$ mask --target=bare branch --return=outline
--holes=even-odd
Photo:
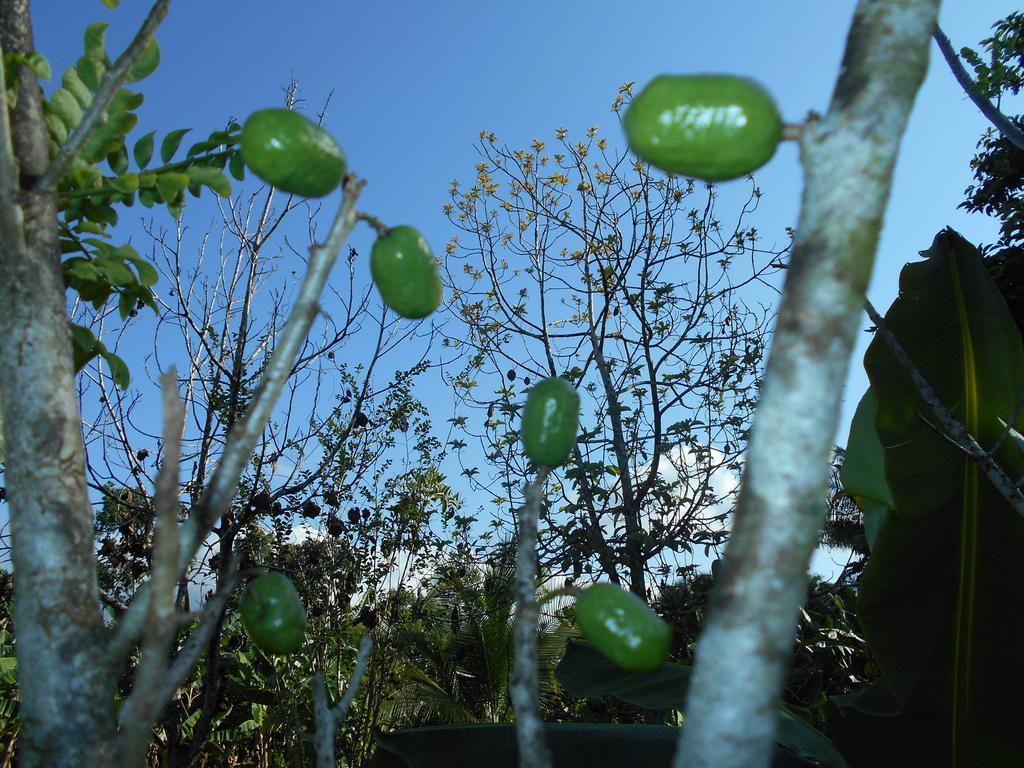
[[[870,301],[866,301],[867,313],[903,369],[911,378],[921,397],[930,408],[945,430],[945,434],[957,447],[978,464],[986,476],[1006,499],[1018,514],[1024,516],[1024,495],[995,459],[993,453],[984,450],[961,422],[955,418],[948,408],[942,403],[937,394],[911,359],[899,341]],[[1012,426],[1014,419],[1008,426]]]
[[[977,89],[977,84],[967,71],[953,47],[949,39],[937,24],[933,37],[955,78],[967,95],[987,119],[1002,133],[1004,137],[1020,149],[1024,150],[1024,132],[1019,128],[988,99],[983,96]]]
[[[318,768],[335,768],[334,736],[339,725],[344,721],[353,700],[358,691],[363,677],[367,669],[373,647],[372,639],[368,632],[361,640],[355,668],[342,699],[333,707],[328,707],[323,671],[317,671],[310,680],[314,704],[316,764]]]
[[[175,589],[177,581],[179,549],[178,526],[178,507],[179,462],[184,414],[183,405],[178,395],[176,372],[172,369],[161,376],[163,395],[163,430],[165,449],[164,460],[158,475],[155,502],[158,521],[153,552],[147,618],[140,663],[136,672],[133,689],[120,710],[120,730],[118,748],[118,762],[127,768],[143,762],[155,719],[166,702],[159,699],[167,673],[168,650],[178,628],[175,613]]]
[[[550,768],[553,762],[545,740],[540,713],[540,705],[537,656],[538,610],[535,599],[537,572],[536,544],[543,485],[549,470],[545,466],[539,470],[535,479],[525,490],[525,500],[519,511],[517,545],[515,589],[516,611],[514,672],[510,688],[510,694],[516,715],[516,728],[520,768]]]
[[[827,116],[806,127],[800,143],[805,183],[800,217],[775,335],[748,448],[737,512],[725,556],[725,572],[713,588],[711,609],[697,647],[695,667],[686,704],[686,718],[674,764],[676,768],[765,768],[771,761],[777,725],[778,701],[790,658],[798,610],[806,595],[807,571],[825,509],[821,497],[840,411],[840,399],[872,269],[901,137],[927,67],[930,39],[937,20],[939,0],[859,0],[847,39],[845,55]]]
[[[326,241],[311,248],[307,271],[292,309],[245,416],[234,425],[218,466],[198,503],[193,507],[188,520],[181,530],[181,547],[178,565],[180,574],[187,569],[203,539],[230,504],[237,493],[238,482],[270,418],[271,413],[290,375],[293,362],[300,352],[319,309],[319,300],[337,255],[356,223],[355,204],[365,183],[349,175],[344,186],[344,197]],[[113,660],[123,658],[141,633],[149,596],[145,585],[136,594],[119,627],[110,648]]]
[[[35,183],[36,192],[47,191],[55,187],[75,157],[102,122],[103,116],[118,89],[128,76],[131,69],[149,43],[155,31],[166,16],[169,9],[170,0],[156,0],[135,37],[129,46],[105,74],[90,105],[74,133],[60,149],[45,172]]]

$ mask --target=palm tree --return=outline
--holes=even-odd
[[[413,606],[413,621],[397,632],[399,687],[382,708],[383,721],[395,727],[450,724],[511,722],[514,717],[509,691],[514,655],[514,604],[512,590],[515,571],[513,559],[502,553],[488,566],[449,565],[441,569],[431,585]],[[558,608],[541,615],[539,646],[539,666],[542,707],[555,707],[561,694],[553,672],[564,652],[567,639],[577,633]],[[546,606],[558,606],[557,599],[546,602]]]

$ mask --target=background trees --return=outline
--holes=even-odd
[[[481,132],[475,178],[468,188],[453,181],[444,210],[460,233],[447,244],[445,264],[457,325],[446,327],[443,345],[463,352],[462,367],[448,377],[459,403],[452,446],[463,456],[463,473],[491,502],[506,527],[531,469],[519,451],[518,421],[523,391],[532,381],[564,374],[583,394],[582,432],[572,461],[551,488],[544,508],[540,550],[543,568],[575,578],[592,571],[648,598],[649,572],[664,578],[675,573],[679,553],[718,549],[735,493],[735,476],[747,436],[770,325],[775,272],[782,267],[787,247],[767,244],[749,220],[762,193],[751,180],[733,211],[721,212],[716,188],[655,174],[628,155],[613,150],[593,127],[580,142],[558,128],[551,143],[536,138],[530,147],[512,150],[488,132]],[[615,113],[630,99],[631,84],[626,84],[614,102]],[[478,464],[465,438],[477,441],[485,459]]]

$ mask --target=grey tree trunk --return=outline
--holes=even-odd
[[[37,766],[107,765],[114,735],[114,686],[116,679],[102,657],[107,633],[100,613],[95,572],[92,513],[87,494],[85,464],[62,277],[54,193],[28,191],[48,166],[47,134],[36,76],[23,67],[17,106],[10,114],[10,133],[5,130],[0,154],[6,155],[0,183],[0,363],[0,382],[7,452],[5,474],[11,520],[15,593],[14,609],[21,702],[20,765],[30,768]],[[35,49],[27,0],[0,1],[0,42],[4,50],[26,53]],[[10,167],[11,149],[18,165]]]

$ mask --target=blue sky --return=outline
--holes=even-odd
[[[278,104],[290,75],[297,78],[310,109],[318,108],[333,90],[327,123],[348,154],[351,169],[370,181],[359,206],[392,224],[411,223],[422,230],[437,252],[454,232],[441,212],[451,178],[469,178],[478,159],[472,145],[482,128],[513,146],[523,146],[563,125],[573,134],[599,124],[612,142],[620,139],[615,116],[608,108],[621,82],[644,83],[661,72],[728,72],[757,78],[774,93],[788,122],[827,108],[854,2],[736,0],[726,3],[672,1],[532,0],[504,4],[467,1],[350,3],[325,0],[285,3],[262,0],[176,0],[158,35],[164,57],[158,72],[142,84],[147,100],[140,110],[142,130],[192,126],[201,135],[261,107]],[[934,47],[932,65],[914,111],[897,170],[870,297],[881,310],[894,299],[899,269],[949,224],[977,243],[995,239],[995,222],[956,210],[970,179],[969,160],[986,123],[960,90]],[[80,55],[82,30],[92,21],[109,20],[108,50],[118,52],[134,33],[150,3],[127,0],[114,12],[97,0],[37,0],[32,4],[37,47],[60,73]],[[785,227],[795,225],[801,186],[796,146],[786,143],[756,178],[764,194],[753,222],[769,241],[785,242]],[[941,23],[955,46],[976,45],[994,21],[1017,7],[1007,0],[946,0]],[[844,444],[847,426],[866,381],[860,363],[868,336],[864,333],[853,361],[838,441]]]

